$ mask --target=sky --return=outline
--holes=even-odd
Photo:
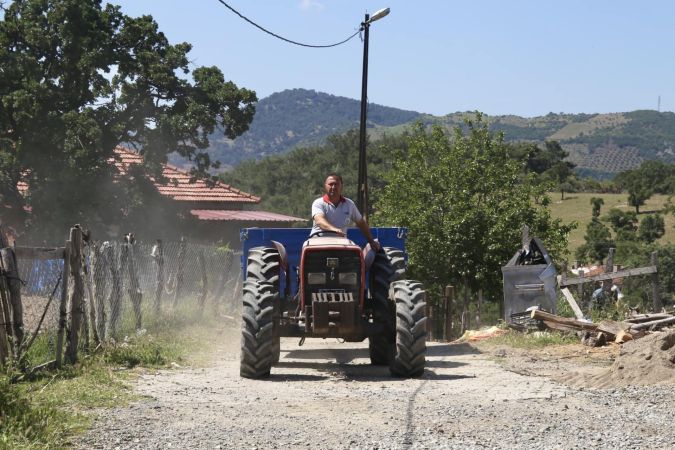
[[[528,118],[553,113],[607,113],[659,108],[663,111],[675,111],[675,1],[574,0],[558,1],[496,0],[222,0],[251,20],[286,39],[320,46],[339,42],[356,32],[365,15],[389,6],[390,14],[371,25],[369,43],[368,102],[435,115],[477,110],[490,115],[514,114]],[[130,16],[152,15],[171,43],[188,42],[194,45],[189,57],[196,66],[218,66],[233,83],[256,91],[259,99],[286,89],[303,88],[356,99],[361,97],[363,43],[359,36],[335,48],[318,49],[296,46],[270,36],[241,19],[216,0],[111,0]]]

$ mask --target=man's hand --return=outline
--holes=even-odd
[[[375,240],[371,240],[370,242],[371,248],[377,252],[379,252],[381,249],[382,248],[379,242]]]

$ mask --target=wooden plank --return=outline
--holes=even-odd
[[[562,292],[566,300],[572,309],[577,319],[584,319],[584,316],[581,310],[569,289],[565,287],[561,289],[561,293]]]
[[[581,284],[589,282],[608,280],[633,276],[653,274],[657,272],[657,266],[647,266],[642,268],[627,269],[615,272],[608,273],[587,277],[568,278],[560,283],[562,287]]]
[[[621,344],[634,339],[634,338],[630,331],[620,331],[616,336],[614,341]]]
[[[673,314],[661,313],[656,314],[643,314],[629,317],[623,321],[634,324],[639,323],[651,321],[673,317]]]
[[[666,325],[675,324],[675,316],[669,318],[663,319],[632,325],[630,329],[632,331],[646,330],[653,327],[656,329],[660,328]]]
[[[610,320],[602,320],[598,325],[598,330],[603,332],[609,335],[611,335],[611,339],[614,339],[620,333],[630,329],[631,324],[627,323],[614,321]]]
[[[542,321],[548,328],[556,330],[561,331],[573,332],[582,331],[580,328],[575,325],[570,325],[553,321],[543,319]],[[595,324],[588,324],[593,326],[588,328],[584,331],[595,331]]]
[[[539,310],[533,310],[531,314],[531,318],[545,321],[546,322],[551,322],[559,325],[563,325],[570,330],[587,330],[594,331],[597,329],[597,325],[591,322],[580,321],[575,319],[558,316],[556,315]]]
[[[15,249],[17,259],[49,260],[60,259],[64,258],[65,247],[22,247],[20,246]]]

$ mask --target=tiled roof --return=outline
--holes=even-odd
[[[168,164],[163,164],[163,176],[167,178],[167,183],[162,183],[152,180],[158,191],[163,195],[177,201],[196,202],[248,203],[260,203],[260,198],[234,188],[222,182],[218,182],[212,187],[208,186],[204,180],[197,180],[190,184],[191,175],[187,172]],[[118,146],[114,151],[117,157],[114,163],[121,174],[126,174],[129,166],[135,164],[142,164],[143,160],[141,155],[126,148]]]
[[[306,221],[307,219],[284,215],[271,212],[261,211],[231,210],[205,210],[195,209],[190,211],[192,215],[196,216],[199,220],[232,221],[249,221],[272,222],[295,222]]]

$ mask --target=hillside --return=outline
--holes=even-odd
[[[304,89],[292,89],[270,95],[257,103],[255,117],[248,131],[234,141],[221,137],[212,136],[210,152],[211,156],[225,164],[233,165],[244,159],[259,159],[266,156],[285,153],[296,147],[323,144],[328,136],[341,133],[359,127],[360,109],[360,101]],[[368,126],[385,129],[413,122],[420,117],[420,113],[382,106],[370,103],[368,113]]]
[[[675,161],[675,113],[643,110],[624,113],[600,114],[549,114],[540,117],[526,118],[510,115],[488,117],[491,129],[503,131],[507,141],[533,141],[558,140],[570,155],[570,161],[575,163],[582,174],[603,178],[608,178],[621,171],[637,167],[643,160],[658,159],[668,162]],[[292,89],[274,94],[259,101],[256,114],[249,131],[233,141],[213,135],[210,155],[227,166],[248,159],[259,159],[266,156],[285,153],[295,147],[323,144],[328,136],[359,128],[360,102],[356,100],[303,89]],[[449,128],[462,124],[465,117],[471,117],[473,113],[459,112],[440,117],[371,104],[368,113],[368,133],[375,138],[385,134],[400,135],[412,122],[421,121],[427,125],[436,124]]]

